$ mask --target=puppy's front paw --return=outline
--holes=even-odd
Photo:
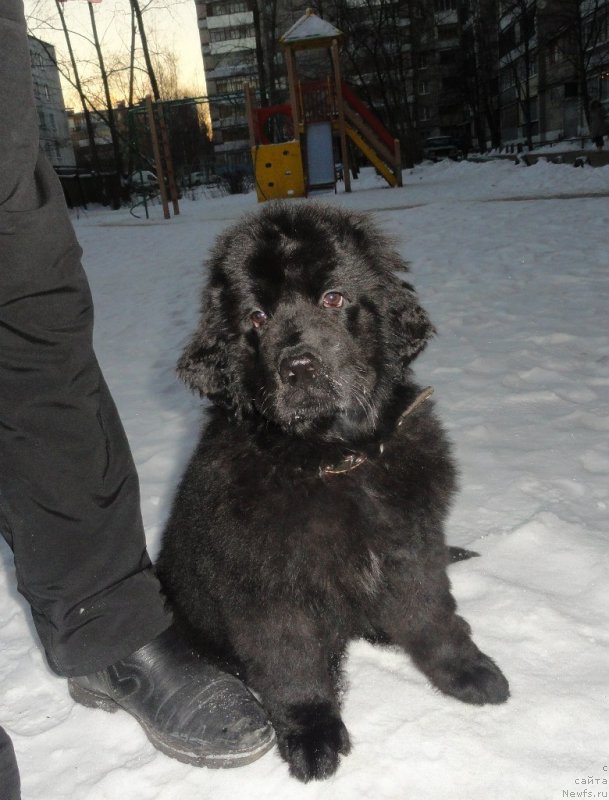
[[[338,766],[340,754],[348,754],[350,750],[350,743],[347,730],[339,716],[328,704],[319,703],[292,707],[290,717],[294,724],[280,740],[280,749],[289,766],[291,774],[303,782],[327,778],[335,772]]]
[[[507,680],[495,663],[485,654],[478,652],[476,656],[462,657],[443,665],[444,674],[437,684],[442,691],[455,697],[464,702],[481,705],[486,703],[497,704],[505,702],[509,696],[509,685]]]

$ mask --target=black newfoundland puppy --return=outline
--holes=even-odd
[[[273,204],[239,222],[221,236],[212,253],[199,327],[179,362],[179,377],[214,403],[202,437],[179,488],[158,563],[159,574],[178,617],[187,622],[203,650],[223,658],[260,695],[274,725],[280,751],[295,776],[304,781],[330,776],[351,744],[340,714],[341,663],[348,641],[357,637],[400,646],[439,690],[471,704],[501,703],[509,697],[508,683],[496,665],[472,641],[468,624],[457,615],[446,572],[451,553],[445,545],[443,523],[456,485],[449,445],[425,392],[414,383],[409,366],[435,331],[411,286],[394,275],[407,268],[386,237],[362,215],[314,203]]]

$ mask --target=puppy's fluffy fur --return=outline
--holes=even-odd
[[[199,326],[179,363],[180,378],[214,402],[203,435],[180,486],[164,538],[158,569],[170,602],[195,633],[201,646],[232,664],[261,697],[275,727],[280,751],[295,776],[304,781],[331,775],[351,744],[339,710],[341,663],[347,643],[356,636],[400,646],[439,690],[468,703],[499,703],[508,699],[508,683],[498,668],[471,640],[469,625],[457,615],[447,576],[443,524],[455,487],[455,470],[446,437],[429,402],[421,404],[399,425],[400,416],[419,394],[408,366],[435,332],[412,287],[394,275],[407,268],[388,240],[363,216],[319,204],[272,204],[222,234],[212,253]],[[349,454],[363,463],[347,470]]]

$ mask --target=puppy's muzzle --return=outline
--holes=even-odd
[[[284,357],[279,364],[279,373],[282,383],[303,388],[307,387],[315,381],[320,373],[321,365],[320,361],[310,353],[306,352],[301,354]]]

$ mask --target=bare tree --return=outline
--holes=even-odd
[[[284,92],[286,73],[281,53],[280,38],[305,11],[307,7],[314,5],[308,0],[249,0],[248,4],[253,14],[253,21],[256,40],[256,63],[258,74],[260,99],[262,105],[274,105],[281,101],[281,96]]]
[[[55,0],[70,59],[72,69],[74,85],[79,97],[83,112],[91,154],[93,168],[99,173],[100,167],[95,138],[94,128],[89,109],[80,78],[77,62],[74,53],[69,30],[66,23],[63,11],[63,7],[60,0]]]
[[[143,54],[152,91],[153,99],[158,100],[161,98],[155,71],[150,52],[146,30],[143,19],[142,9],[139,0],[129,0],[130,4],[135,16],[142,46]]]
[[[116,172],[122,175],[122,161],[120,145],[115,116],[103,54],[100,42],[96,23],[95,14],[92,3],[88,3],[91,25],[92,34],[99,65],[100,76],[105,96],[105,109],[107,117],[107,122],[110,134]]]
[[[137,22],[135,13],[135,9],[131,5],[131,21],[130,36],[129,59],[129,81],[128,98],[127,103],[129,108],[133,107],[134,99],[135,69],[135,55],[137,28]]]
[[[429,9],[430,4],[413,0],[402,2],[391,0],[362,0],[356,4],[345,0],[329,0],[317,6],[344,34],[343,56],[347,71],[356,82],[358,91],[369,106],[378,113],[389,130],[399,138],[405,163],[412,164],[420,154],[420,138],[417,126],[422,71],[426,67],[412,55],[421,53],[421,41],[433,19],[433,9]]]
[[[180,97],[182,91],[178,67],[178,59],[174,51],[158,49],[152,58],[156,77],[159,94],[159,99],[164,100],[176,99]]]
[[[461,30],[461,49],[462,57],[460,63],[463,78],[464,98],[471,112],[475,138],[481,151],[485,151],[489,138],[492,147],[499,147],[501,142],[501,132],[498,102],[498,13],[497,0],[470,0],[467,6],[467,15]]]
[[[250,5],[252,12],[256,46],[256,60],[258,75],[258,80],[261,106],[265,106],[269,105],[269,99],[267,65],[267,54],[265,51],[265,27],[263,23],[263,13],[265,4],[257,0],[251,0]],[[272,13],[276,13],[276,0],[269,4],[271,7]]]
[[[536,74],[538,51],[535,44],[536,24],[536,0],[508,0],[502,3],[502,14],[500,22],[499,52],[509,76],[515,89],[517,102],[524,124],[525,139],[528,147],[532,149],[533,126],[536,108],[534,106],[532,91],[532,77]]]
[[[599,45],[606,41],[609,28],[609,5],[606,0],[547,0],[539,11],[541,29],[539,37],[540,43],[554,59],[557,55],[570,66],[586,118],[589,123],[589,106],[592,98],[588,82],[597,68],[604,62],[599,58]]]

